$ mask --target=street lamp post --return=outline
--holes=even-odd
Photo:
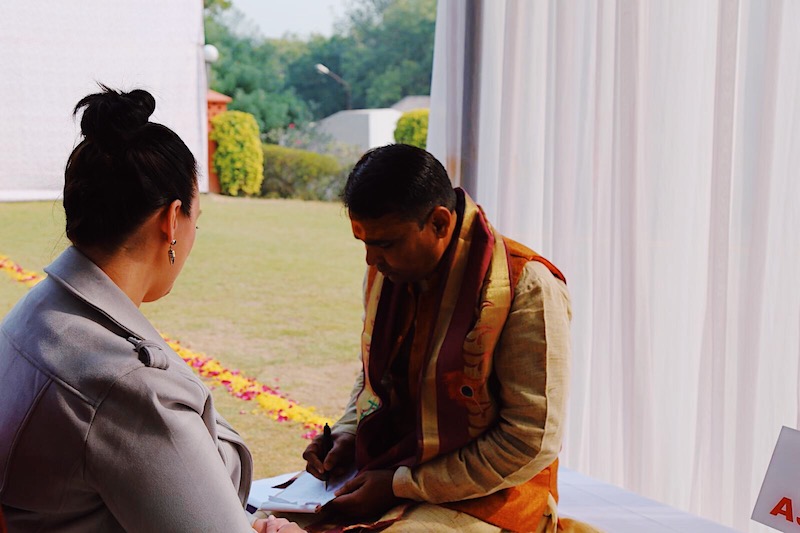
[[[328,67],[318,62],[315,66],[316,70],[321,74],[326,75],[330,77],[343,86],[346,94],[346,109],[349,110],[351,109],[351,92],[350,85],[343,79],[338,75],[330,70]]]

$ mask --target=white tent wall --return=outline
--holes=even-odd
[[[565,272],[573,301],[573,372],[570,413],[562,458],[568,467],[741,530],[764,531],[749,518],[781,426],[798,427],[800,336],[800,247],[796,233],[800,223],[800,4],[790,1],[730,0],[604,1],[439,0],[428,147],[445,164],[454,180],[474,195],[500,230],[550,257]]]
[[[150,119],[172,128],[186,143],[197,159],[200,170],[200,191],[207,191],[206,94],[206,75],[203,54],[204,39],[202,2],[198,0],[52,0],[48,1],[13,1],[0,3],[0,201],[60,198],[63,188],[63,173],[67,157],[80,138],[79,123],[70,114],[81,97],[98,90],[97,82],[121,90],[146,89],[156,97],[156,111]]]

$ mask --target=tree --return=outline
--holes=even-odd
[[[318,74],[314,68],[315,63],[323,63],[349,83],[352,90],[353,108],[374,107],[385,107],[408,95],[430,94],[436,7],[436,0],[361,0],[351,5],[345,19],[337,23],[335,35],[330,38],[316,36],[308,42],[305,50],[287,66],[287,82],[308,105],[315,118],[320,118],[345,108],[344,89],[332,79]]]
[[[309,120],[311,115],[306,104],[285,82],[286,60],[297,56],[302,48],[285,42],[265,40],[252,28],[248,27],[246,19],[237,11],[218,8],[213,10],[206,10],[205,24],[206,42],[215,45],[220,53],[220,59],[212,65],[211,88],[232,97],[234,101],[228,106],[232,110],[240,110],[254,115],[265,140],[270,140],[270,132],[293,122],[303,122]]]
[[[436,0],[362,0],[361,7],[351,11],[347,31],[356,45],[347,51],[343,60],[345,73],[353,73],[353,100],[367,107],[384,107],[392,104],[404,96],[419,94],[426,95],[430,93],[435,26]]]
[[[244,111],[255,115],[265,140],[274,143],[276,129],[327,116],[346,107],[345,91],[339,83],[317,72],[314,65],[322,63],[350,84],[353,108],[387,107],[407,95],[425,95],[430,93],[436,8],[436,0],[353,0],[343,20],[338,22],[333,37],[314,36],[304,42],[292,36],[281,39],[264,39],[240,13],[229,7],[231,0],[206,0],[206,41],[220,49],[220,60],[212,66],[211,87],[235,98],[229,108]]]
[[[204,0],[204,9],[208,12],[217,12],[231,8],[231,0]]]
[[[342,86],[329,77],[319,74],[315,67],[317,63],[325,64],[332,72],[341,73],[343,68],[342,58],[346,51],[354,45],[349,37],[338,35],[327,38],[318,35],[310,38],[301,54],[293,61],[289,63],[287,70],[287,82],[306,103],[314,118],[319,119],[346,108],[346,96]]]

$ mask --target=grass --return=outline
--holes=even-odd
[[[227,368],[235,368],[265,384],[276,387],[303,406],[315,406],[320,413],[336,419],[342,412],[358,369],[358,346],[361,328],[361,286],[364,269],[362,246],[351,236],[348,218],[339,204],[330,203],[232,198],[211,195],[202,197],[198,237],[190,257],[171,294],[157,302],[142,305],[142,311],[160,331],[180,340],[185,346],[220,360]],[[29,270],[41,272],[69,243],[64,235],[63,210],[58,202],[0,203],[0,252]],[[300,456],[307,443],[298,424],[273,421],[263,415],[251,413],[256,405],[234,398],[221,388],[212,390],[218,410],[240,431],[250,446],[255,458],[257,479],[305,466]],[[25,286],[0,275],[0,316],[4,316],[27,290]]]

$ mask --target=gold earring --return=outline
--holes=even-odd
[[[173,239],[170,243],[170,248],[169,246],[168,254],[169,260],[171,265],[174,265],[175,261],[175,252],[172,247],[172,246],[176,245],[177,241]]]

